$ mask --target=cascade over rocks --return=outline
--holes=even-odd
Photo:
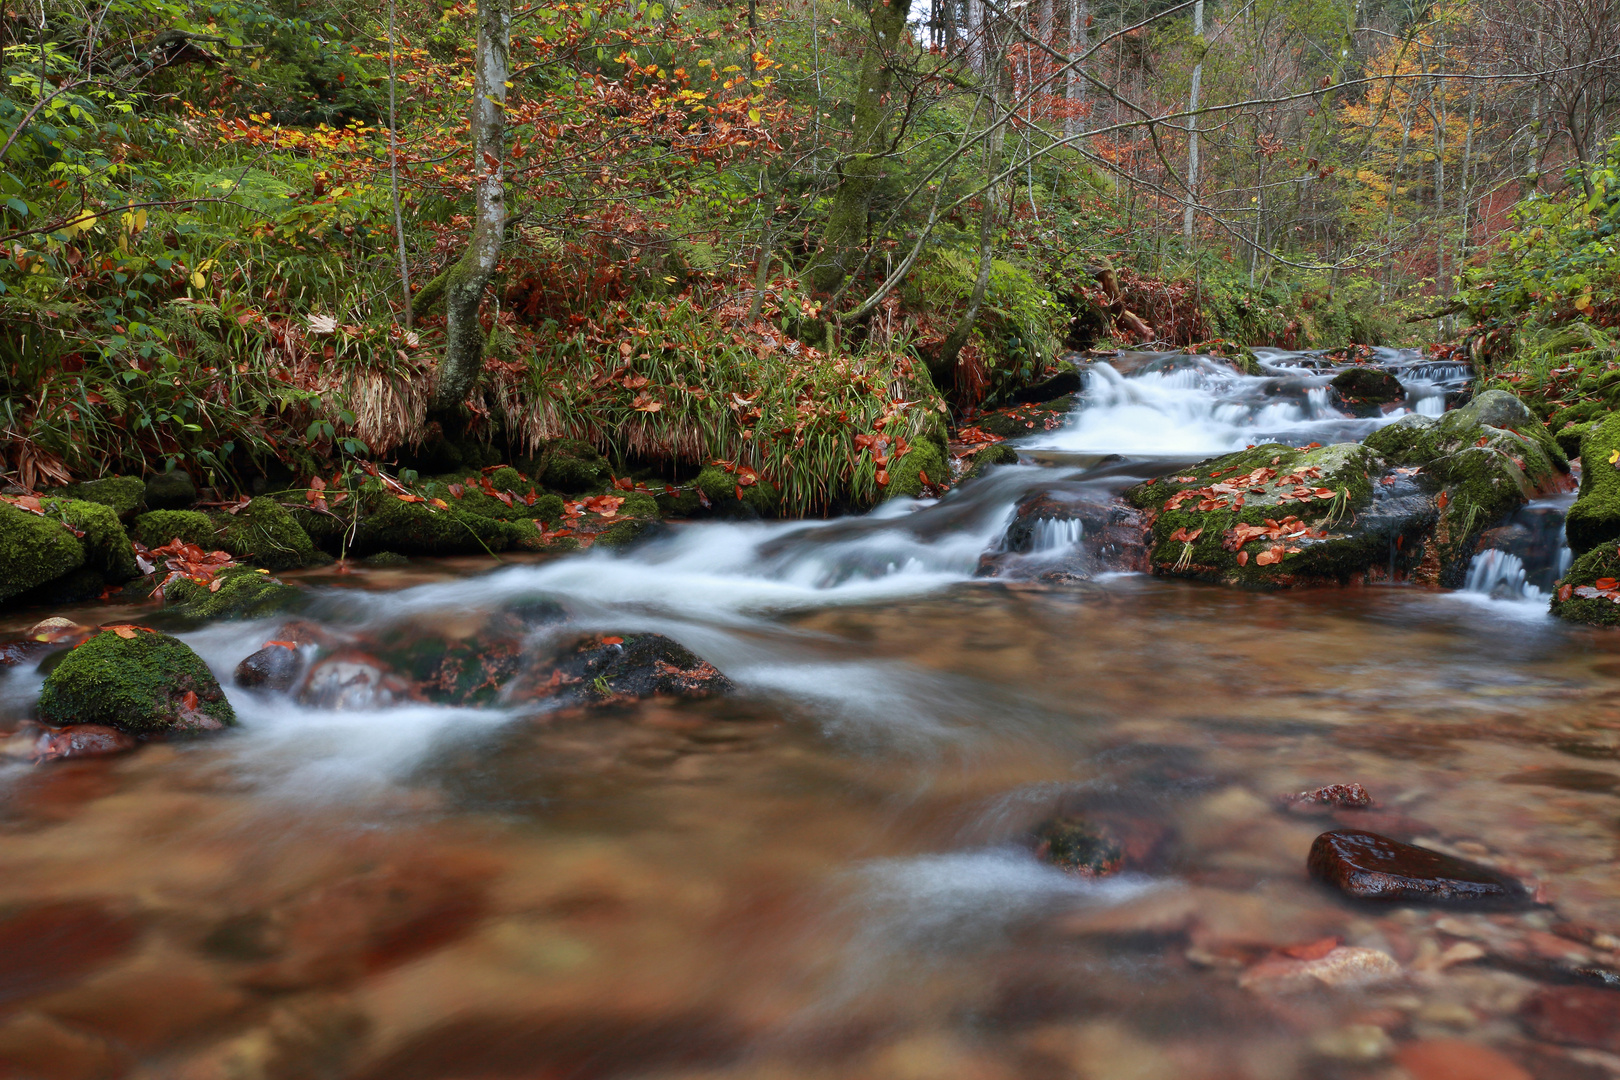
[[[1087,579],[1099,573],[1124,571],[1145,572],[1149,567],[1147,518],[1140,511],[1100,496],[1095,490],[1076,485],[1069,488],[1056,487],[1032,494],[1021,500],[998,548],[982,556],[975,575],[981,577],[1009,577],[1036,576],[1046,578]]]
[[[1302,448],[1267,443],[1198,464],[1182,475],[1150,481],[1124,492],[1125,501],[1150,516],[1153,572],[1262,589],[1403,579],[1455,589],[1462,584],[1481,535],[1530,500],[1570,487],[1569,464],[1553,439],[1516,398],[1504,391],[1489,391],[1440,420],[1410,415],[1373,433],[1364,442]]]

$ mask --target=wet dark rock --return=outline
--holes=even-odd
[[[1406,391],[1397,378],[1385,371],[1369,367],[1352,367],[1340,372],[1330,383],[1342,402],[1358,415],[1377,415],[1385,404],[1404,400]]]
[[[292,690],[303,670],[304,662],[300,651],[291,645],[274,642],[243,659],[235,669],[234,680],[237,686],[247,689],[284,693]]]
[[[660,634],[588,635],[560,648],[550,662],[536,665],[526,678],[521,696],[567,704],[595,704],[658,697],[702,698],[733,692],[736,685],[716,668],[676,642]]]
[[[1322,808],[1361,809],[1371,806],[1372,798],[1360,783],[1336,784],[1284,797],[1283,803],[1291,808],[1308,809]]]
[[[1071,368],[1060,372],[1040,382],[1016,391],[1011,397],[1015,404],[1031,404],[1048,402],[1060,397],[1076,394],[1083,388],[1083,380],[1078,371]]]
[[[1529,999],[1523,1007],[1523,1015],[1533,1033],[1550,1042],[1620,1053],[1620,991],[1586,986],[1557,986],[1543,989]]]
[[[1335,830],[1318,835],[1307,859],[1311,876],[1355,899],[1489,907],[1514,907],[1528,904],[1531,896],[1521,883],[1498,870],[1360,830]]]
[[[222,729],[235,723],[235,714],[217,682],[202,659],[179,639],[144,629],[126,627],[102,632],[66,654],[47,677],[38,704],[39,718],[54,726],[88,723],[110,725],[132,733],[191,732]]]
[[[299,703],[309,707],[335,711],[368,711],[382,709],[417,698],[417,692],[410,682],[375,657],[359,650],[347,649],[322,658],[314,664],[298,695]]]
[[[155,474],[147,478],[144,489],[144,502],[150,510],[181,510],[192,506],[197,500],[197,489],[190,475],[182,469]]]
[[[1061,816],[1043,822],[1035,828],[1033,835],[1036,842],[1035,853],[1038,858],[1063,870],[1091,877],[1108,876],[1119,872],[1124,864],[1124,850],[1107,828],[1081,817]]]
[[[80,724],[56,728],[39,728],[33,752],[36,760],[43,761],[97,757],[119,754],[134,749],[139,743],[129,734],[106,725]]]
[[[520,671],[525,663],[524,638],[527,628],[523,620],[511,612],[494,613],[474,633],[455,639],[411,629],[370,643],[373,652],[388,668],[411,682],[417,694],[429,701],[461,706],[483,706],[492,704],[503,689]]]
[[[976,575],[982,577],[1051,576],[1055,571],[1070,579],[1083,579],[1109,571],[1143,572],[1149,568],[1147,519],[1140,511],[1087,490],[1055,488],[1029,495],[1016,506],[1013,520],[996,549],[982,557]]]

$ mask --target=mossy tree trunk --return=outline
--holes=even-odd
[[[485,340],[478,317],[482,298],[499,260],[506,219],[504,188],[504,124],[511,17],[509,0],[478,0],[478,28],[475,59],[476,67],[471,117],[476,181],[476,204],[472,233],[465,253],[445,274],[443,288],[447,314],[446,348],[430,409],[433,414],[446,418],[459,409],[474,385],[481,370]]]
[[[883,175],[883,157],[889,132],[887,97],[893,78],[891,59],[904,40],[911,0],[875,0],[870,13],[871,36],[863,56],[853,108],[850,151],[841,164],[839,178],[822,238],[821,248],[809,272],[814,288],[827,293],[839,287],[857,260],[866,235],[870,199]]]

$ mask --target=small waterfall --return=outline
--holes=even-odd
[[[1036,521],[1031,531],[1031,545],[1028,554],[1039,554],[1071,550],[1079,545],[1083,534],[1083,523],[1077,519],[1058,519],[1044,518]]]
[[[1470,565],[1463,591],[1499,599],[1541,602],[1546,600],[1546,595],[1530,583],[1524,562],[1520,556],[1496,549],[1488,549],[1475,555]]]

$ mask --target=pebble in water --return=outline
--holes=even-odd
[[[1494,869],[1368,832],[1356,830],[1333,830],[1316,837],[1307,860],[1311,876],[1356,899],[1502,907],[1523,906],[1530,900],[1529,892],[1516,880]]]
[[[1526,1003],[1524,1012],[1533,1031],[1548,1041],[1620,1053],[1620,992],[1594,987],[1562,986],[1545,988]]]

